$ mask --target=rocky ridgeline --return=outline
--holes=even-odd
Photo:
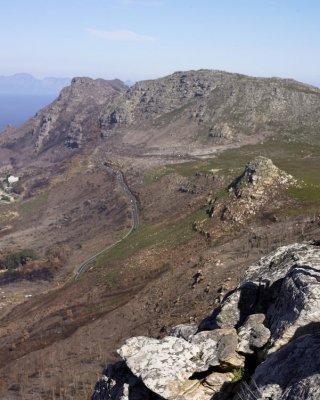
[[[117,80],[108,81],[101,79],[94,80],[89,78],[78,77],[73,79],[70,86],[63,89],[57,99],[49,105],[38,112],[35,116],[22,126],[9,131],[1,137],[1,147],[16,151],[30,149],[30,153],[34,153],[39,154],[51,148],[80,148],[85,143],[90,142],[93,138],[94,134],[99,134],[99,117],[102,107],[103,107],[128,88],[121,81]]]
[[[35,148],[37,152],[41,152],[49,145],[62,139],[67,147],[76,148],[81,147],[85,126],[85,121],[91,119],[90,123],[94,123],[93,116],[97,119],[101,107],[113,99],[128,88],[119,80],[109,81],[99,79],[95,80],[88,78],[74,78],[70,86],[63,89],[57,99],[50,105],[38,113],[34,119],[35,125],[31,134],[35,137]]]
[[[271,78],[257,78],[211,70],[178,72],[163,78],[138,82],[129,89],[122,81],[84,78],[74,78],[70,86],[62,90],[57,100],[41,110],[31,119],[20,127],[6,130],[1,136],[0,141],[1,159],[13,157],[17,158],[17,152],[23,150],[25,154],[40,154],[50,149],[58,156],[60,150],[64,151],[68,148],[76,149],[90,143],[97,144],[101,138],[107,138],[116,133],[114,140],[124,144],[129,144],[139,152],[157,151],[193,154],[199,152],[213,151],[217,145],[259,142],[265,137],[278,136],[294,139],[298,133],[300,140],[316,140],[320,127],[320,89],[290,80]]]
[[[145,400],[152,399],[185,400],[221,400],[225,399],[242,400],[267,399],[278,400],[309,399],[315,400],[320,398],[320,304],[320,243],[316,241],[311,244],[297,244],[281,247],[249,268],[242,283],[226,295],[220,306],[198,326],[192,324],[180,325],[172,329],[171,335],[160,339],[141,337],[128,338],[118,352],[124,362],[108,366],[102,379],[97,383],[92,400],[118,399]]]
[[[168,125],[174,127],[173,134],[179,137],[179,131],[184,132],[184,140],[188,141],[191,137],[193,141],[201,135],[205,135],[210,141],[223,143],[241,140],[243,136],[260,134],[264,136],[271,134],[284,133],[295,134],[299,129],[299,134],[316,134],[319,129],[319,123],[320,111],[318,106],[320,98],[320,90],[316,88],[293,81],[274,78],[254,78],[242,75],[210,70],[201,70],[197,71],[178,72],[160,79],[138,82],[112,103],[107,104],[100,116],[100,123],[103,130],[108,131],[118,127],[124,128],[128,126],[133,127],[156,128],[159,132],[162,128],[168,131]],[[193,129],[189,132],[187,128],[190,123]]]

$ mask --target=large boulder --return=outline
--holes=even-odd
[[[320,400],[320,333],[305,335],[288,344],[273,354],[264,362],[259,365],[252,377],[250,386],[244,385],[239,394],[235,396],[235,400],[257,400],[261,399],[270,400]]]
[[[182,338],[172,337],[166,337],[160,340],[144,337],[137,337],[128,339],[118,352],[132,372],[137,377],[153,392],[168,400],[211,399],[213,395],[219,391],[223,385],[233,380],[232,371],[236,368],[244,367],[244,357],[236,353],[236,348],[238,343],[236,330],[217,330],[218,333],[211,337],[203,332],[193,337],[191,344]],[[212,371],[212,367],[219,367],[221,372]]]
[[[298,244],[282,247],[268,256],[261,259],[259,263],[249,268],[243,282],[225,297],[221,305],[197,327],[193,324],[181,325],[172,330],[172,335],[161,340],[143,337],[130,338],[118,351],[130,372],[126,379],[111,375],[97,387],[97,397],[93,400],[125,400],[128,392],[133,400],[133,393],[144,393],[142,399],[160,398],[170,400],[194,400],[231,399],[239,386],[235,380],[241,380],[243,372],[254,372],[251,386],[244,386],[236,399],[311,400],[320,399],[320,360],[317,356],[320,348],[320,249],[316,242],[312,244]],[[108,398],[99,396],[106,388],[106,381]]]
[[[265,318],[265,314],[251,314],[247,319],[243,325],[239,328],[238,335],[239,342],[237,347],[237,351],[242,354],[254,354],[258,350],[262,349],[267,343],[270,337],[270,331],[264,324]]]
[[[154,392],[167,399],[176,399],[179,394],[184,391],[183,386],[194,373],[208,368],[201,358],[203,354],[201,346],[194,345],[181,338],[171,337],[167,337],[161,340],[144,337],[135,337],[127,340],[125,344],[118,351],[120,355],[126,362],[131,371],[144,382],[147,387]],[[211,341],[212,346],[215,347],[216,342]]]
[[[203,330],[230,327],[243,328],[239,331],[241,341],[246,336],[244,322],[250,315],[260,313],[266,314],[266,320],[261,327],[255,327],[255,335],[262,339],[269,335],[265,328],[270,330],[269,353],[276,350],[293,338],[309,332],[308,327],[312,330],[315,323],[320,323],[320,254],[319,247],[311,244],[295,244],[288,246],[283,246],[268,256],[262,258],[258,264],[250,267],[245,276],[245,281],[236,289],[225,297],[220,307],[201,323],[199,329]],[[241,348],[244,353],[248,350],[248,346],[243,343]],[[252,327],[248,327],[251,332]]]

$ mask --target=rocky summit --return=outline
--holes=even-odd
[[[108,80],[79,77],[73,79],[70,86],[62,90],[58,98],[50,105],[37,113],[30,121],[19,127],[7,129],[1,137],[1,162],[8,164],[8,160],[19,158],[19,152],[35,159],[40,155],[46,154],[48,159],[69,158],[75,150],[107,141],[108,147],[117,152],[152,154],[184,154],[195,155],[211,153],[224,146],[238,146],[242,144],[258,143],[268,138],[284,139],[289,141],[302,140],[314,142],[318,140],[320,113],[319,106],[320,92],[318,88],[291,80],[275,78],[257,78],[213,70],[177,72],[162,78],[138,82],[129,88],[119,80]]]
[[[125,142],[133,144],[139,142],[151,147],[158,146],[165,147],[174,146],[182,148],[187,151],[195,147],[195,141],[198,147],[205,143],[207,147],[213,144],[240,143],[257,140],[276,135],[294,137],[304,135],[315,137],[319,129],[319,109],[320,89],[294,81],[275,78],[254,78],[243,75],[211,70],[194,71],[180,72],[158,79],[139,82],[131,87],[113,102],[106,105],[101,113],[100,120],[102,129],[110,134],[120,130],[124,135]]]
[[[317,242],[288,245],[281,247],[249,268],[242,283],[226,295],[220,306],[198,326],[187,324],[174,328],[170,335],[159,340],[141,336],[128,339],[118,351],[124,362],[108,366],[103,377],[97,384],[92,400],[121,399],[165,399],[169,400],[220,399],[246,400],[261,399],[318,399],[320,395],[319,387],[320,379],[320,365],[318,357],[313,356],[320,351],[319,329],[320,325],[320,249]]]
[[[101,79],[93,79],[82,77],[77,77],[72,79],[70,86],[63,88],[56,100],[46,107],[41,110],[31,119],[21,126],[15,129],[11,129],[6,133],[1,136],[1,148],[2,152],[7,151],[11,157],[17,158],[26,157],[32,158],[34,163],[43,154],[47,154],[51,152],[51,157],[56,159],[69,158],[72,154],[66,149],[78,149],[93,142],[100,136],[99,125],[99,113],[104,106],[127,88],[120,80],[115,80],[109,81]],[[9,158],[7,154],[1,158],[2,164]]]

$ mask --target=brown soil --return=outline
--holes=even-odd
[[[106,259],[94,268],[90,268],[77,282],[70,279],[73,270],[80,262],[122,236],[131,225],[130,205],[114,176],[103,167],[103,160],[115,161],[125,173],[127,183],[139,200],[141,226],[156,229],[143,239],[148,241],[153,234],[182,221],[200,209],[204,205],[209,191],[222,189],[227,182],[225,178],[215,179],[209,174],[197,174],[187,178],[173,173],[149,180],[155,169],[161,172],[162,165],[182,158],[118,156],[98,150],[91,158],[80,157],[60,166],[48,176],[48,182],[44,187],[32,189],[31,183],[47,174],[46,170],[31,172],[26,181],[33,196],[7,208],[20,214],[11,222],[12,230],[3,235],[2,248],[9,249],[32,247],[43,255],[51,245],[62,243],[70,248],[71,254],[68,262],[56,273],[53,282],[21,282],[4,288],[7,303],[1,308],[0,349],[0,399],[89,399],[94,385],[105,365],[117,360],[116,350],[127,337],[135,335],[164,336],[175,324],[191,321],[198,322],[216,307],[224,292],[238,283],[246,267],[279,245],[318,237],[320,229],[318,223],[310,217],[286,217],[272,218],[274,210],[267,207],[245,226],[226,225],[222,235],[216,235],[217,239],[207,239],[199,234],[191,235],[188,240],[163,240],[159,243],[151,243],[118,258]],[[201,270],[201,282],[195,282],[195,275]]]

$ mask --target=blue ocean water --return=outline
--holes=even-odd
[[[38,111],[42,108],[51,103],[58,95],[42,95],[14,94],[0,94],[0,132],[8,124],[15,126],[19,125],[23,123],[33,116]]]

